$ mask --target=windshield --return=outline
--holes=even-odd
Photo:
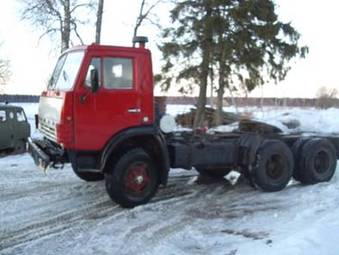
[[[53,73],[49,82],[48,89],[51,90],[59,90],[66,91],[72,89],[82,61],[84,55],[84,51],[78,51],[76,52],[71,52],[62,56],[58,61],[55,68]]]

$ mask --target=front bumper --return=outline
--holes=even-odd
[[[64,163],[68,162],[67,152],[57,145],[46,139],[42,140],[34,140],[30,138],[28,140],[29,149],[29,152],[33,159],[36,165],[40,168],[45,171],[49,169],[51,167],[56,169],[63,168]]]
[[[49,155],[47,155],[37,143],[30,138],[28,138],[28,150],[34,161],[36,165],[40,168],[45,171],[46,170],[50,167],[51,163],[51,159],[50,159]]]

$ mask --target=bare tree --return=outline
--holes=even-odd
[[[320,88],[319,88],[317,92],[317,105],[319,108],[328,109],[326,108],[334,107],[337,103],[338,90],[335,88],[329,88],[324,86]]]
[[[82,0],[37,0],[33,1],[29,0],[21,0],[23,5],[22,12],[22,18],[31,22],[31,24],[42,29],[43,32],[39,39],[47,35],[52,36],[59,33],[61,43],[59,44],[62,52],[70,47],[72,35],[74,35],[83,45],[83,41],[78,30],[78,26],[88,23],[88,20],[78,18],[80,17],[79,10],[89,9],[88,11],[92,10],[94,6],[92,0],[88,1]]]
[[[9,78],[11,73],[10,74],[9,66],[9,62],[8,60],[0,59],[0,85],[5,85]]]
[[[141,3],[139,11],[139,14],[136,20],[136,25],[135,23],[134,29],[133,38],[137,36],[138,32],[138,30],[142,24],[148,17],[151,12],[157,4],[158,4],[163,0],[158,0],[153,4],[146,8],[146,0],[142,0]],[[135,45],[135,43],[133,43],[133,48]]]
[[[104,4],[104,0],[98,0],[97,18],[96,27],[96,33],[95,42],[99,44],[100,43],[101,35],[102,22],[103,10]]]
[[[0,58],[0,85],[5,85],[10,77],[11,74],[9,66],[9,61],[1,57]],[[0,43],[0,48],[2,45],[2,43]]]

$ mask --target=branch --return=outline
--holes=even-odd
[[[53,3],[52,4],[51,0],[46,0],[47,5],[49,9],[53,11],[55,14],[56,15],[57,15],[60,20],[62,20],[62,16],[58,10],[54,8]]]
[[[133,38],[137,36],[137,32],[142,23],[147,17],[157,4],[158,4],[163,0],[157,0],[154,4],[150,6],[146,12],[144,14],[144,8],[146,0],[142,0],[142,2],[140,8],[139,16],[137,17],[136,24],[135,23]],[[135,45],[135,43],[133,43],[133,48]]]
[[[151,19],[149,18],[145,18],[145,20],[149,21],[152,25],[156,26],[159,30],[162,30],[163,28],[159,23],[155,22]]]
[[[92,7],[92,4],[88,3],[83,3],[85,4],[79,4],[74,6],[70,11],[71,14],[77,9],[81,7],[87,6],[85,7]]]
[[[11,73],[9,69],[9,61],[4,60],[0,60],[0,85],[2,85],[6,84],[6,82],[10,77]]]
[[[72,20],[73,30],[75,33],[77,37],[80,41],[81,45],[84,45],[84,43],[80,35],[77,30],[77,24],[73,21]]]
[[[56,28],[52,28],[50,29],[49,29],[46,31],[41,35],[40,36],[38,40],[39,43],[41,39],[45,36],[51,33],[57,32],[61,30]]]
[[[143,16],[144,16],[143,19],[145,19],[156,5],[160,3],[162,0],[159,0],[156,2],[151,6],[150,7]]]
[[[142,20],[141,18],[143,14],[143,9],[145,4],[145,0],[142,0],[141,6],[140,7],[140,11],[138,16],[136,22],[134,29],[133,38],[135,38],[137,34],[137,31],[141,24]],[[135,43],[133,43],[133,48],[135,45]]]

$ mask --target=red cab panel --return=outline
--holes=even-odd
[[[80,72],[79,78],[74,89],[73,117],[74,129],[74,147],[78,150],[97,151],[102,150],[108,141],[115,135],[121,131],[135,126],[148,125],[152,124],[154,120],[153,105],[153,84],[152,69],[150,61],[151,56],[149,51],[144,49],[93,45],[88,47]],[[97,69],[99,76],[99,89],[95,92],[90,91],[90,70]]]

